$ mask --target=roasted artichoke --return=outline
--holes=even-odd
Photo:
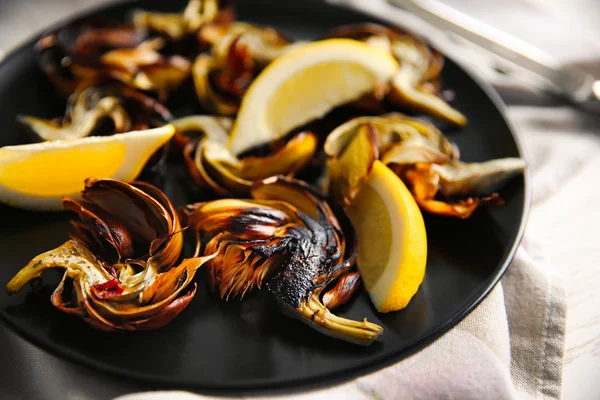
[[[335,203],[348,206],[359,191],[362,183],[369,173],[374,160],[379,159],[391,168],[408,186],[421,209],[431,213],[467,219],[480,205],[501,203],[498,194],[493,192],[514,176],[523,172],[526,166],[525,162],[519,158],[507,158],[478,163],[466,163],[460,161],[458,148],[432,125],[421,120],[394,113],[373,117],[362,117],[351,120],[341,125],[330,133],[323,147],[329,158],[327,189]]]
[[[348,300],[355,291],[359,281],[354,273],[348,278],[343,277],[354,264],[356,256],[356,245],[353,227],[342,210],[336,217],[326,202],[309,186],[291,178],[279,176],[256,182],[251,189],[252,200],[223,199],[186,206],[185,211],[190,229],[198,234],[198,247],[201,240],[208,240],[203,254],[218,254],[206,264],[210,286],[223,298],[242,297],[250,290],[264,286],[276,299],[283,312],[306,323],[322,333],[347,341],[362,344],[370,344],[382,331],[382,327],[365,321],[354,321],[333,315],[320,299],[322,292],[337,279],[342,277],[339,284],[326,294],[328,305],[337,306]]]
[[[82,87],[69,96],[65,113],[62,119],[45,120],[31,116],[19,116],[18,120],[24,126],[39,140],[45,141],[54,140],[73,139],[96,135],[105,135],[152,128],[161,126],[169,122],[172,118],[171,114],[167,108],[156,100],[130,88],[118,82],[98,82],[97,85]]]
[[[95,327],[105,330],[146,330],[158,328],[168,323],[188,305],[196,291],[196,284],[190,285],[197,269],[215,255],[187,258],[177,265],[183,245],[182,229],[176,212],[166,196],[158,189],[146,183],[136,182],[130,184],[110,179],[89,179],[82,193],[83,200],[65,198],[64,207],[79,214],[79,221],[73,221],[75,235],[61,246],[36,257],[18,273],[7,285],[9,293],[17,292],[28,282],[39,277],[46,269],[61,268],[65,270],[62,280],[51,296],[51,303],[61,311],[76,315]]]
[[[175,89],[191,74],[191,63],[185,58],[177,55],[163,56],[160,51],[166,44],[162,38],[149,39],[145,33],[130,25],[118,25],[111,23],[86,20],[74,24],[68,25],[42,37],[36,45],[37,58],[39,67],[64,96],[68,96],[88,81],[103,78],[108,78],[120,81],[136,89],[154,91],[162,95]]]
[[[229,116],[237,113],[242,98],[247,88],[259,72],[272,61],[299,43],[292,44],[281,34],[274,29],[261,27],[239,22],[207,25],[199,31],[199,39],[210,47],[210,52],[199,55],[194,63],[192,73],[197,95],[200,103],[207,111]]]
[[[360,40],[392,54],[399,61],[400,69],[391,81],[387,99],[393,103],[414,110],[420,111],[460,126],[465,125],[467,121],[464,115],[452,107],[440,97],[440,75],[444,62],[443,56],[438,52],[430,47],[422,40],[406,32],[371,23],[340,26],[329,33],[329,37],[340,37]],[[362,99],[363,103],[371,104],[379,102],[384,97],[379,94],[375,94],[368,98]]]
[[[234,155],[227,149],[228,135],[232,121],[224,117],[198,116],[192,116],[173,121],[177,131],[176,140],[180,143],[185,144],[184,153],[184,159],[188,172],[194,183],[204,188],[209,189],[222,196],[247,196],[254,182],[276,175],[292,175],[304,168],[315,152],[317,145],[317,139],[315,135],[309,132],[302,132],[294,136],[285,144],[274,143],[268,154],[260,156],[247,156],[239,158]]]

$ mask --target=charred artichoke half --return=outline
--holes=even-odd
[[[187,206],[185,212],[191,230],[198,233],[198,247],[201,240],[208,240],[203,254],[218,254],[206,263],[210,285],[222,298],[241,297],[254,288],[265,288],[277,301],[284,313],[305,322],[318,331],[336,338],[359,344],[369,344],[381,334],[383,328],[365,320],[355,321],[336,316],[325,306],[324,301],[331,307],[340,305],[349,299],[356,290],[360,281],[356,272],[348,272],[356,261],[356,244],[352,225],[342,211],[336,216],[325,201],[310,186],[291,178],[279,176],[256,182],[251,189],[252,198],[246,200],[224,199]],[[339,279],[336,285],[321,298],[327,287]]]
[[[38,140],[45,141],[81,138],[96,135],[105,135],[152,128],[162,126],[169,122],[172,118],[171,114],[167,108],[155,99],[117,82],[98,82],[97,86],[84,86],[69,96],[64,117],[50,120],[43,119],[32,116],[19,116],[18,121]]]
[[[497,204],[502,201],[496,191],[509,179],[525,170],[526,162],[519,158],[506,158],[477,163],[467,163],[460,161],[459,151],[455,144],[449,140],[434,126],[421,120],[396,113],[391,113],[380,116],[355,118],[341,125],[329,134],[323,147],[328,157],[328,190],[335,203],[348,206],[359,191],[362,183],[369,174],[374,160],[379,159],[387,165],[407,184],[420,208],[431,213],[467,219],[482,204]]]
[[[421,39],[409,33],[375,24],[363,24],[347,25],[339,27],[330,32],[329,37],[341,37],[364,41],[368,44],[381,49],[394,55],[401,67],[390,83],[389,92],[386,97],[392,103],[414,110],[420,111],[460,126],[465,125],[467,121],[464,115],[449,105],[440,95],[440,76],[444,63],[444,58],[440,53],[430,47]],[[363,104],[371,105],[380,101],[383,96],[372,95],[361,100]]]
[[[221,196],[248,196],[254,182],[276,175],[292,175],[303,169],[313,156],[317,146],[317,136],[309,132],[302,132],[294,136],[286,143],[273,143],[268,150],[268,155],[236,157],[227,147],[228,139],[228,133],[231,128],[232,120],[225,117],[203,116],[189,116],[172,122],[176,129],[175,141],[184,145],[184,158],[187,169],[192,180],[201,187],[206,188]]]
[[[123,331],[156,329],[167,324],[187,306],[196,293],[196,284],[190,285],[197,269],[215,255],[187,258],[177,265],[183,244],[182,229],[176,212],[166,196],[158,189],[148,184],[137,182],[129,184],[111,179],[87,180],[81,200],[65,198],[63,206],[79,214],[79,221],[72,221],[76,234],[61,246],[37,256],[17,274],[6,286],[10,294],[18,291],[28,282],[39,277],[46,269],[61,268],[65,270],[62,280],[51,296],[51,303],[61,311],[78,316],[94,327],[105,330],[119,330]]]
[[[87,81],[100,78],[111,78],[122,82],[136,89],[154,91],[163,95],[177,88],[191,74],[191,63],[186,59],[178,55],[167,56],[160,53],[166,42],[161,38],[148,39],[146,33],[130,25],[118,25],[104,21],[84,20],[59,29],[42,37],[36,45],[37,61],[42,71],[64,96],[69,95]]]

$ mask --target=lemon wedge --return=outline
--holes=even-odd
[[[366,288],[376,308],[381,312],[395,311],[404,308],[415,294],[424,279],[427,255],[427,243],[425,227],[421,211],[404,183],[384,164],[376,160],[370,173],[347,210],[357,233],[358,243],[358,254],[357,265]]]
[[[175,129],[172,125],[108,136],[55,141],[4,147],[0,148],[0,201],[13,206],[33,210],[61,210],[61,201],[63,196],[77,196],[84,187],[84,180],[89,177],[112,178],[127,181],[135,179],[151,156],[173,136]]]
[[[314,119],[319,118],[335,107],[354,100],[388,82],[399,68],[397,61],[387,52],[352,39],[328,39],[302,45],[278,58],[260,73],[250,86],[244,96],[232,130],[229,145],[231,151],[237,155],[255,146],[267,143]]]

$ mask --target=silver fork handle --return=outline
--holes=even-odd
[[[435,0],[386,0],[390,3],[408,11],[439,29],[452,33],[486,50],[543,78],[552,84],[572,101],[579,103],[587,101],[591,95],[594,77],[576,69],[562,67],[558,62],[542,51],[516,38],[483,23],[455,9]]]

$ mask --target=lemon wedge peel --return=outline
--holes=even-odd
[[[356,197],[348,208],[348,213],[357,231],[359,247],[357,264],[365,285],[374,304],[379,312],[390,312],[404,308],[417,292],[424,278],[427,255],[427,241],[425,227],[422,215],[414,199],[402,181],[387,167],[379,161],[375,161],[371,172]],[[365,207],[367,203],[371,207]]]

